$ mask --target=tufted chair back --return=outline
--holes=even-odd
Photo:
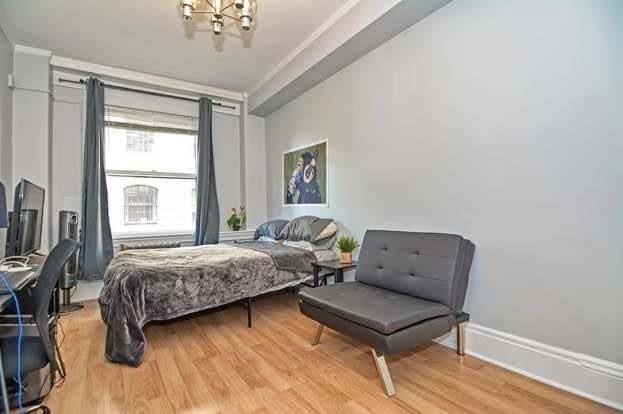
[[[368,230],[365,235],[361,248],[355,279],[359,282],[443,304],[458,312],[462,311],[466,293],[468,278],[475,247],[472,242],[458,235],[435,233],[425,233],[377,230]]]

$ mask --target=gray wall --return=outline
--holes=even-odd
[[[12,196],[11,189],[12,185],[11,170],[11,129],[12,107],[12,92],[8,86],[8,75],[12,73],[13,61],[13,48],[0,27],[0,180],[7,188],[7,196],[10,201]],[[0,257],[4,257],[4,242],[6,234],[4,229],[0,229]]]
[[[50,83],[49,74],[50,66],[49,62],[50,58],[47,54],[38,52],[33,53],[29,49],[17,48],[14,54],[13,76],[14,80],[13,97],[12,132],[12,178],[14,187],[22,177],[46,189],[46,198],[45,211],[50,212],[51,200],[50,161],[51,110]],[[46,213],[43,217],[43,226],[41,240],[41,252],[46,253],[49,248],[51,225],[50,215]]]
[[[479,0],[456,0],[266,118],[268,205],[269,218],[290,217],[306,213],[333,217],[359,239],[367,228],[454,232],[470,237],[477,245],[466,306],[475,323],[577,352],[623,364],[623,331],[620,318],[623,296],[623,134],[623,2],[619,0]],[[281,152],[323,138],[329,138],[329,208],[284,208],[281,204]]]

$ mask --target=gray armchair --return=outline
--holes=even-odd
[[[311,345],[318,345],[324,325],[352,337],[371,347],[376,366],[388,397],[396,394],[384,356],[397,353],[450,332],[453,326],[457,326],[457,354],[464,355],[465,325],[470,316],[462,311],[475,244],[459,235],[371,230],[366,233],[362,245],[354,282],[340,283],[313,289],[305,289],[300,292],[300,309],[302,313],[319,323]]]

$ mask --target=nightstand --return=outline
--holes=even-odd
[[[314,287],[320,286],[321,277],[325,285],[327,281],[326,277],[334,275],[335,279],[335,283],[342,283],[344,280],[344,271],[356,268],[357,266],[357,260],[347,264],[342,263],[338,260],[333,260],[329,261],[324,261],[313,263],[314,283]],[[325,271],[325,273],[321,272]]]

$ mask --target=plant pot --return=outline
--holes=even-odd
[[[352,252],[343,252],[341,253],[340,254],[340,263],[344,264],[348,264],[352,263]]]
[[[232,230],[236,232],[241,230],[242,226],[240,225],[233,225],[232,228]]]

